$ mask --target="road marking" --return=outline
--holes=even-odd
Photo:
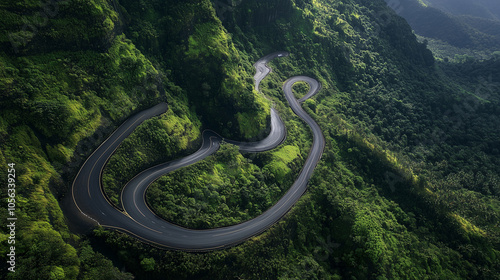
[[[288,192],[273,206],[258,217],[246,222],[244,226],[228,232],[210,235],[214,237],[229,235],[251,229],[250,233],[236,241],[228,241],[219,245],[194,248],[186,247],[182,248],[158,243],[129,230],[120,227],[105,226],[126,232],[139,239],[162,247],[190,251],[207,251],[227,247],[245,240],[267,229],[281,219],[293,206],[302,195],[297,196],[297,192],[306,190],[308,181],[321,156],[324,146],[324,138],[319,127],[312,117],[306,113],[299,103],[315,95],[321,88],[321,84],[312,78],[302,76],[298,76],[289,79],[283,86],[283,90],[291,108],[297,116],[303,120],[311,129],[313,133],[313,143],[305,163],[297,178]],[[156,216],[146,203],[146,192],[150,184],[160,177],[164,175],[164,171],[171,171],[197,162],[216,151],[220,137],[215,132],[216,136],[212,135],[208,137],[209,143],[207,148],[204,135],[202,146],[197,153],[178,160],[183,161],[182,166],[168,165],[148,175],[137,184],[132,193],[134,205],[137,210],[143,217],[147,217],[138,207],[137,201],[139,187],[145,185],[142,194],[143,198],[142,202],[151,213]],[[267,62],[276,57],[288,56],[288,53],[274,53],[263,58],[255,64],[257,73],[254,77],[260,81],[256,85],[257,90],[261,82],[272,70],[267,66]],[[121,133],[102,153],[93,164],[87,182],[87,191],[90,198],[90,178],[101,159],[116,143],[126,133],[146,114],[143,114]],[[295,99],[291,90],[293,84],[299,81],[304,81],[310,85],[310,91],[300,100]],[[123,214],[139,225],[159,234],[165,233],[146,226],[136,220],[125,210]],[[110,135],[92,154],[83,165],[108,141],[122,128],[121,126]],[[72,187],[73,200],[76,206],[80,209],[76,201],[74,191],[76,179]],[[216,233],[220,229],[194,231],[199,233],[204,232]],[[100,183],[99,184],[101,195],[106,196]],[[99,175],[99,181],[102,182],[102,165]],[[187,239],[191,236],[185,234],[180,235]],[[265,214],[269,213],[259,220],[255,220]],[[160,222],[160,228],[167,229]],[[157,225],[156,221],[150,220],[153,224]],[[124,190],[121,194],[123,203]],[[100,211],[102,215],[107,216],[104,212]],[[251,143],[257,146],[259,142]],[[79,177],[82,167],[77,175]],[[121,145],[116,145],[115,150]],[[266,224],[271,219],[272,223]],[[108,204],[113,205],[106,199]],[[207,240],[206,245],[211,241]],[[293,198],[293,203],[289,204]],[[249,147],[251,144],[246,143]],[[135,177],[139,176],[142,172]]]

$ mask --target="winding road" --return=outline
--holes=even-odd
[[[264,140],[251,143],[238,142],[222,138],[216,133],[210,130],[203,131],[203,143],[198,151],[186,157],[152,167],[140,173],[127,183],[122,192],[123,213],[111,205],[103,192],[101,176],[105,165],[116,149],[144,120],[163,113],[167,111],[167,104],[163,103],[130,117],[99,146],[84,163],[73,182],[72,191],[72,198],[81,215],[104,227],[118,230],[129,234],[141,240],[161,247],[189,251],[208,251],[228,247],[242,242],[266,230],[282,218],[293,206],[306,190],[308,182],[324,150],[325,142],[320,127],[301,107],[300,103],[316,94],[321,88],[320,83],[310,77],[298,76],[285,81],[283,88],[286,98],[294,113],[302,119],[311,128],[313,135],[313,143],[307,159],[297,179],[286,193],[276,204],[254,219],[236,225],[208,230],[193,230],[177,226],[158,217],[148,207],[145,200],[146,191],[150,184],[165,174],[195,163],[216,152],[222,140],[238,146],[242,152],[261,152],[275,148],[283,142],[286,136],[285,125],[275,110],[271,109],[271,132]],[[259,83],[272,71],[266,64],[271,60],[278,57],[288,56],[287,52],[276,52],[260,59],[256,64],[255,87],[259,91]],[[294,96],[291,86],[298,81],[304,81],[310,85],[310,91],[298,101]]]

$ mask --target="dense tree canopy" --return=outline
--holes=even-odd
[[[426,43],[418,41],[410,26],[381,0],[164,1],[150,0],[132,1],[72,0],[43,2],[27,1],[0,4],[0,164],[16,163],[17,242],[18,272],[6,275],[6,279],[152,279],[246,279],[499,279],[500,263],[500,179],[498,173],[500,157],[499,57],[480,61],[457,52],[456,58],[435,60]],[[278,109],[287,127],[287,140],[275,150],[257,154],[242,154],[230,144],[202,162],[160,178],[148,191],[148,203],[165,219],[187,227],[204,229],[242,222],[262,213],[284,194],[297,175],[311,147],[311,135],[304,123],[294,116],[282,95],[283,80],[296,75],[309,75],[322,83],[322,91],[302,106],[320,125],[328,145],[305,194],[284,218],[266,232],[230,249],[196,254],[158,249],[124,234],[97,227],[90,236],[72,234],[60,206],[70,194],[71,183],[83,160],[129,115],[164,100],[170,105],[167,113],[142,123],[112,156],[102,176],[105,191],[111,202],[120,208],[120,192],[126,182],[141,171],[153,165],[187,155],[199,147],[201,130],[211,128],[226,137],[254,140],[265,135],[271,105]],[[253,64],[259,57],[277,50],[289,51],[292,55],[272,61],[273,72],[261,84],[261,94],[253,90]],[[308,88],[302,83],[293,87],[299,97]],[[2,226],[0,238],[5,245],[10,233]],[[5,221],[8,213],[4,202],[0,216]],[[6,178],[7,168],[0,168],[0,178]],[[6,201],[7,191],[3,186],[2,199]],[[1,253],[6,257],[7,247],[2,245]],[[472,37],[472,43],[485,43]]]

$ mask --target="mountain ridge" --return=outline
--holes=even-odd
[[[420,1],[414,0],[397,2],[386,0],[387,4],[408,21],[417,34],[431,40],[437,40],[445,42],[453,47],[466,50],[478,51],[485,52],[484,58],[489,58],[493,52],[499,51],[498,47],[500,44],[500,22],[499,18],[492,18],[476,16],[471,14],[451,13],[440,5],[432,5],[434,1],[427,1],[427,5]],[[433,44],[432,48],[436,48],[435,53],[442,53],[444,48],[439,48],[439,45]],[[447,57],[453,59],[454,54],[452,49]],[[460,4],[455,2],[454,7],[460,7]],[[463,2],[470,3],[470,1],[464,0]]]

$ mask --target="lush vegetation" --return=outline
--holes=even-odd
[[[1,177],[6,179],[7,163],[16,163],[16,240],[17,272],[8,275],[6,279],[76,279],[82,272],[83,263],[72,244],[78,244],[79,237],[70,233],[57,199],[68,190],[72,180],[63,180],[78,170],[66,168],[78,146],[102,124],[119,121],[138,107],[156,103],[161,92],[151,89],[143,92],[134,92],[134,88],[147,78],[158,74],[155,68],[123,35],[115,36],[109,24],[119,23],[117,14],[105,1],[70,1],[57,4],[57,13],[51,13],[50,20],[44,21],[40,13],[44,7],[36,1],[26,1],[13,4],[2,4],[0,68],[1,72],[0,113]],[[7,229],[3,227],[1,237],[2,244],[7,244]],[[8,213],[3,203],[1,215],[5,222]],[[6,185],[2,183],[2,197],[7,196]],[[1,246],[2,255],[6,256],[8,246]],[[77,36],[79,31],[88,36]]]
[[[252,66],[253,60],[236,48],[233,41],[217,17],[210,1],[185,1],[181,3],[172,0],[166,1],[143,1],[125,0],[120,2],[126,9],[125,18],[129,21],[125,33],[133,40],[140,50],[149,55],[150,59],[155,61],[170,73],[173,80],[186,91],[190,106],[195,109],[203,123],[227,137],[248,139],[262,135],[267,125],[269,113],[269,105],[264,98],[253,90],[252,78],[254,71]]]
[[[457,15],[465,15],[482,18],[489,19],[493,19],[500,20],[500,3],[493,0],[459,0],[452,2],[445,1],[439,0],[421,0],[424,4],[432,6],[442,10],[449,13]]]
[[[211,2],[207,1],[133,1],[73,0],[57,3],[57,12],[52,13],[35,0],[0,5],[0,89],[0,165],[16,162],[17,182],[17,273],[6,275],[7,279],[130,279],[133,275],[119,271],[105,255],[140,279],[232,279],[500,279],[500,179],[498,173],[500,149],[499,59],[479,61],[464,56],[436,62],[424,43],[419,43],[408,24],[389,9],[383,1],[363,0],[290,0]],[[107,195],[120,208],[119,191],[130,178],[147,167],[185,155],[198,147],[201,130],[208,127],[228,137],[251,139],[261,137],[267,126],[270,102],[253,90],[252,63],[262,55],[277,50],[288,50],[292,56],[272,61],[273,73],[262,82],[261,91],[271,99],[285,121],[288,133],[286,142],[276,150],[258,154],[242,154],[228,144],[209,159],[161,178],[148,191],[148,201],[160,215],[172,222],[195,228],[222,226],[253,218],[274,203],[288,188],[308,154],[311,136],[306,126],[292,114],[280,91],[284,80],[294,75],[308,75],[322,82],[322,92],[302,106],[322,127],[328,145],[305,195],[283,220],[266,232],[228,250],[199,254],[159,250],[124,234],[98,228],[91,239],[70,233],[59,204],[67,194],[79,165],[114,127],[133,112],[165,100],[170,104],[168,113],[143,123],[114,154],[102,175]],[[299,97],[308,89],[303,83],[293,87]],[[2,226],[0,242],[6,245],[7,229]],[[5,222],[7,213],[4,202],[0,216]],[[0,168],[0,178],[6,178],[6,168]],[[48,21],[38,16],[44,10]],[[26,19],[32,24],[23,30]],[[0,246],[5,257],[7,246]]]
[[[492,1],[486,4],[482,1],[461,0],[452,2],[428,0],[393,1],[385,0],[390,6],[408,21],[417,34],[426,38],[430,43],[431,49],[440,57],[446,59],[454,59],[456,55],[467,55],[479,58],[491,58],[492,53],[500,51],[500,7],[497,3]],[[423,2],[429,2],[428,5]]]
[[[276,152],[256,155],[249,154],[245,158],[239,153],[237,147],[229,144],[223,144],[220,150],[214,155],[205,160],[190,167],[182,169],[161,178],[151,186],[147,194],[147,202],[157,214],[163,218],[176,224],[191,228],[204,229],[231,225],[248,220],[260,214],[276,203],[293,181],[293,172],[299,169],[301,161],[301,156],[298,148],[294,146],[284,146]]]
[[[115,154],[108,163],[103,173],[102,181],[106,195],[116,207],[121,208],[121,191],[124,185],[137,174],[151,166],[172,159],[176,156],[184,155],[193,150],[194,146],[199,144],[197,140],[201,137],[200,124],[192,112],[188,110],[185,104],[182,100],[178,100],[178,102],[170,106],[168,112],[158,117],[147,120],[129,137],[125,140]],[[176,100],[174,97],[169,100]]]

